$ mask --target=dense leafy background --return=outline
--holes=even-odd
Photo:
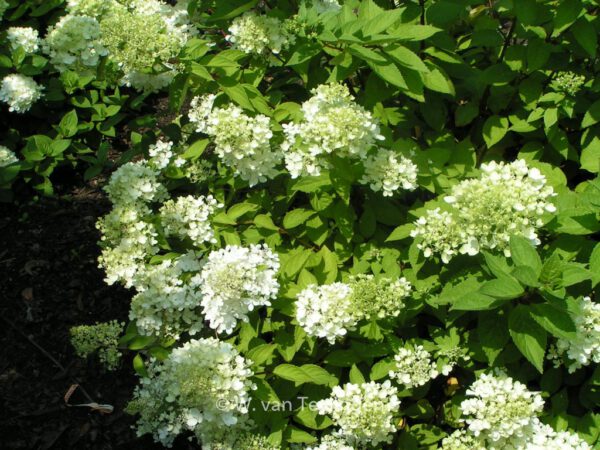
[[[258,58],[230,49],[222,34],[234,17],[260,5],[256,0],[191,1],[189,7],[204,35],[190,41],[179,57],[185,68],[169,89],[168,98],[172,111],[184,111],[191,96],[214,91],[252,113],[265,114],[281,125],[299,115],[299,105],[319,83],[344,81],[358,101],[381,121],[386,146],[410,154],[419,169],[419,190],[387,199],[357,184],[361,171],[343,159],[323,175],[292,180],[285,172],[270,183],[250,188],[217,162],[208,139],[194,132],[184,115],[159,129],[151,108],[164,94],[143,96],[95,79],[55,75],[41,55],[22,60],[2,49],[0,75],[15,70],[38,77],[46,86],[46,97],[24,120],[2,111],[8,125],[1,142],[21,150],[20,177],[46,192],[51,192],[50,175],[58,163],[82,164],[88,177],[99,173],[117,136],[124,132],[133,149],[124,159],[145,151],[162,134],[179,143],[187,160],[205,159],[214,163],[218,175],[196,185],[175,169],[165,174],[171,192],[213,193],[227,208],[215,220],[220,245],[265,242],[281,256],[280,296],[269,309],[258,311],[229,340],[254,363],[259,400],[319,399],[327,396],[331,386],[349,381],[380,380],[388,374],[388,358],[409,339],[421,340],[433,349],[459,345],[468,349],[471,359],[452,373],[418,389],[402,391],[402,419],[394,448],[433,448],[456,423],[459,402],[478,370],[500,366],[547,397],[546,421],[558,428],[574,428],[592,445],[600,436],[600,369],[593,365],[570,374],[563,368],[555,368],[544,358],[550,344],[558,338],[569,338],[576,331],[570,311],[576,298],[591,294],[600,281],[600,247],[596,243],[600,226],[600,86],[597,80],[598,8],[594,1],[556,1],[514,0],[482,2],[474,0],[400,1],[347,0],[340,13],[321,16],[294,1],[272,0],[259,9],[282,19],[295,15],[307,26],[292,48],[275,57]],[[434,259],[425,260],[410,237],[411,223],[423,214],[426,206],[460,180],[475,175],[482,161],[523,159],[543,172],[557,193],[557,211],[544,227],[538,249],[520,237],[510,240],[512,258],[485,252],[475,257],[460,256],[445,265]],[[408,277],[416,290],[399,320],[366,322],[335,348],[308,337],[292,320],[294,295],[311,283],[326,284],[360,272]],[[266,412],[259,408],[250,415],[277,440],[309,443],[330,423],[306,409]],[[61,13],[61,1],[35,2],[30,0],[8,10],[5,21],[43,27]],[[164,357],[172,343],[138,335],[132,323],[122,342],[140,354],[133,361],[140,374],[147,356]],[[576,93],[566,92],[554,82],[563,71],[583,76],[586,82]],[[0,169],[3,184],[16,175]],[[164,242],[165,253],[183,251]]]

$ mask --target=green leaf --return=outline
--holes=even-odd
[[[597,46],[597,33],[593,25],[584,18],[584,17],[580,17],[577,21],[575,25],[572,29],[573,34],[577,41],[592,58],[596,58]]]
[[[559,3],[556,12],[554,19],[554,30],[551,36],[557,36],[572,25],[583,12],[585,10],[579,0],[564,0]]]
[[[514,261],[517,266],[525,266],[531,268],[538,278],[542,269],[542,261],[535,248],[529,240],[521,236],[513,235],[510,239],[510,248],[512,260]]]
[[[349,367],[358,362],[362,359],[361,355],[358,355],[355,351],[351,350],[335,350],[325,357],[324,362],[330,366],[339,367]]]
[[[329,250],[328,246],[323,246],[318,253],[321,256],[323,265],[321,272],[324,276],[324,279],[321,280],[322,283],[327,284],[333,283],[337,279],[338,271],[338,259],[337,255],[333,252]]]
[[[499,299],[508,300],[517,298],[524,294],[524,290],[520,284],[513,278],[507,275],[505,275],[494,280],[486,281],[480,289],[480,293]]]
[[[301,248],[297,248],[285,255],[285,259],[281,266],[281,270],[283,274],[290,278],[299,273],[306,263],[308,259],[312,254],[312,250]]]
[[[458,106],[455,112],[455,125],[458,127],[462,127],[467,125],[473,121],[479,114],[479,107],[474,103],[470,102]]]
[[[140,354],[137,354],[133,359],[133,367],[136,373],[141,376],[144,377],[148,377],[149,375],[146,368],[143,360]]]
[[[563,286],[568,287],[582,282],[591,279],[592,273],[586,269],[583,265],[575,263],[566,263],[563,268],[562,275]]]
[[[49,152],[49,156],[57,157],[61,155],[70,147],[71,143],[71,139],[59,139],[53,141],[48,148]]]
[[[586,128],[599,122],[600,122],[600,99],[591,105],[587,110],[582,121],[581,126],[582,128]]]
[[[367,63],[374,73],[378,75],[382,79],[387,82],[404,90],[408,90],[408,86],[402,74],[394,62],[388,59],[388,62],[384,64],[376,63],[369,61]]]
[[[478,292],[474,292],[461,297],[452,304],[451,310],[477,311],[481,311],[493,309],[500,305],[498,299]]]
[[[509,128],[509,122],[507,118],[498,116],[491,116],[485,121],[483,128],[483,137],[486,144],[488,148],[489,148],[501,141],[506,134]]]
[[[292,443],[304,443],[308,444],[315,443],[318,439],[309,433],[305,431],[299,429],[290,425],[285,429],[284,438],[287,442]]]
[[[426,73],[430,71],[425,64],[418,55],[413,52],[407,48],[402,46],[396,45],[391,45],[384,48],[384,52],[392,58],[397,63],[403,66],[416,71]]]
[[[257,389],[253,391],[253,396],[255,396],[258,400],[275,404],[281,402],[277,394],[267,381],[261,378],[254,378],[254,384],[256,385]]]
[[[536,24],[539,17],[538,5],[535,0],[521,0],[514,3],[515,12],[518,20],[525,25],[532,25]]]
[[[370,61],[375,63],[379,63],[381,62],[386,63],[386,58],[381,54],[366,47],[356,44],[354,44],[350,46],[349,45],[348,49],[350,53],[365,61]]]
[[[519,305],[509,314],[509,331],[514,343],[521,352],[532,365],[541,373],[543,373],[543,365],[545,352],[547,341],[547,333],[535,320],[532,316],[531,311],[527,306]]]
[[[547,331],[556,337],[571,340],[575,338],[576,334],[576,327],[574,322],[569,313],[566,302],[562,301],[562,305],[556,302],[550,303],[551,302],[531,305],[531,315],[534,320]]]
[[[254,7],[258,2],[258,0],[220,0],[215,4],[217,5],[213,13],[209,18],[208,21],[212,21],[227,20],[233,18]]]
[[[359,329],[360,334],[366,338],[370,340],[381,341],[384,337],[379,326],[376,321],[372,320],[361,326]]]
[[[557,253],[553,253],[544,263],[541,272],[540,276],[540,280],[543,284],[547,285],[558,284],[562,281],[562,277],[563,263],[561,259]]]
[[[407,416],[416,419],[427,419],[431,418],[435,415],[435,411],[429,401],[425,399],[420,399],[415,403],[408,407],[403,413]]]
[[[428,61],[425,62],[430,72],[423,74],[423,80],[424,86],[430,90],[453,96],[455,96],[455,87],[449,75],[436,65]]]
[[[401,225],[394,229],[391,234],[387,237],[386,242],[399,241],[410,237],[410,233],[414,228],[414,224],[410,223],[408,224]]]
[[[580,159],[581,168],[588,171],[592,173],[600,173],[600,138],[595,136],[586,143],[582,143],[582,149]]]
[[[195,159],[202,155],[204,151],[208,145],[210,141],[207,139],[201,139],[196,141],[188,147],[184,153],[182,154],[182,158],[187,159]]]
[[[217,214],[213,217],[212,222],[219,225],[236,225],[237,223],[236,221],[223,212]]]
[[[592,275],[592,287],[595,287],[600,281],[600,242],[594,248],[590,256],[589,263],[589,269]]]
[[[499,278],[508,275],[510,272],[510,268],[505,258],[501,256],[495,255],[485,251],[481,253],[483,253],[487,267],[489,268],[493,275]]]
[[[317,192],[321,187],[329,186],[331,182],[328,174],[324,173],[318,176],[310,176],[298,178],[297,180],[293,181],[290,187],[293,191],[298,191],[308,193]]]
[[[321,52],[322,48],[319,44],[311,42],[307,43],[304,43],[298,47],[295,48],[289,59],[285,65],[291,66],[298,65],[310,60]]]
[[[68,113],[64,115],[59,124],[58,128],[63,137],[67,137],[68,138],[73,136],[77,133],[78,129],[78,118],[76,110],[73,110]]]
[[[392,359],[382,359],[376,363],[372,366],[370,376],[370,380],[376,381],[385,377],[388,376],[389,372],[395,368],[395,361]]]
[[[421,41],[427,39],[432,36],[442,31],[442,29],[429,25],[401,24],[391,31],[388,31],[389,34],[401,40],[408,41]]]
[[[517,266],[512,270],[511,275],[524,285],[532,287],[539,287],[538,278],[539,278],[535,271],[531,268],[527,266]]]
[[[314,364],[306,364],[302,366],[297,366],[290,364],[281,364],[274,369],[273,373],[281,378],[289,381],[293,381],[296,385],[300,385],[306,383],[329,386],[331,387],[336,386],[338,382],[337,378],[326,370]]]
[[[478,323],[477,332],[482,349],[488,360],[492,366],[497,358],[504,349],[510,338],[508,327],[508,322],[506,316],[503,312],[492,311],[480,313]]]
[[[373,35],[389,30],[395,23],[400,21],[403,11],[400,9],[392,9],[377,15],[373,18],[367,21],[361,29],[363,36],[367,37]]]
[[[317,408],[312,408],[305,404],[294,416],[294,420],[304,426],[314,430],[321,430],[330,427],[333,423],[329,417],[320,415],[316,409]]]
[[[140,350],[146,348],[148,348],[156,342],[156,337],[152,336],[138,335],[129,342],[128,348],[131,350]]]
[[[219,82],[224,93],[226,93],[229,98],[240,106],[244,109],[251,111],[255,111],[254,106],[244,86],[235,80],[227,78],[221,78]]]
[[[258,205],[252,203],[246,202],[241,202],[243,203],[238,203],[230,207],[227,212],[227,216],[234,220],[236,220],[246,214],[250,212],[254,212],[259,209]]]
[[[272,344],[263,344],[249,350],[245,356],[252,361],[255,366],[259,366],[263,364],[268,361],[271,357],[273,353],[276,348],[276,346]]]
[[[349,381],[352,383],[357,384],[361,384],[366,382],[366,381],[362,373],[354,363],[351,368],[349,375]]]
[[[316,214],[316,211],[299,208],[290,211],[286,214],[283,221],[283,225],[285,229],[291,229],[303,224],[310,218]]]
[[[259,228],[267,229],[268,230],[279,231],[279,226],[275,225],[272,219],[269,215],[262,214],[258,214],[254,219],[254,224]]]

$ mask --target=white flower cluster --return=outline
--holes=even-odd
[[[337,386],[333,388],[331,397],[317,402],[317,410],[320,415],[329,415],[335,425],[339,427],[335,434],[342,438],[350,444],[359,446],[370,445],[376,446],[381,443],[390,443],[396,428],[395,419],[400,405],[400,401],[397,396],[397,390],[388,380],[383,383],[372,382],[359,384],[346,383],[343,387]]]
[[[136,273],[133,284],[138,292],[133,298],[129,318],[134,321],[142,334],[177,338],[184,329],[193,335],[202,328],[203,320],[199,313],[200,301],[200,287],[197,282],[198,278],[191,276],[198,272],[202,267],[199,256],[193,252],[189,252],[173,260],[166,260],[156,265],[149,265]]]
[[[394,357],[395,363],[394,369],[389,372],[389,377],[397,380],[398,383],[403,385],[409,389],[421,386],[425,384],[439,375],[437,364],[432,360],[432,356],[422,345],[418,345],[413,348],[400,348],[398,352]]]
[[[249,391],[255,388],[250,379],[252,373],[247,362],[232,345],[213,338],[193,340],[174,350],[162,364],[154,363],[149,369],[150,377],[141,379],[141,384],[134,393],[134,398],[128,406],[128,412],[140,414],[137,424],[137,435],[151,433],[156,441],[170,447],[177,436],[187,429],[201,436],[214,430],[234,425],[247,414],[247,406],[249,399]]]
[[[19,160],[13,151],[8,148],[4,146],[0,145],[0,168],[5,167],[18,162]]]
[[[354,329],[357,320],[351,299],[352,289],[345,283],[336,282],[331,284],[321,286],[311,285],[302,290],[297,296],[296,303],[296,320],[308,335],[327,339],[332,344],[341,337],[345,336],[348,330]]]
[[[249,54],[264,55],[270,52],[277,54],[294,43],[296,37],[288,32],[283,22],[276,18],[263,15],[259,15],[254,12],[247,12],[241,16],[235,18],[229,28],[229,33],[226,38],[232,45],[232,47]]]
[[[172,61],[191,37],[198,31],[191,26],[187,12],[187,1],[179,1],[174,7],[160,0],[69,0],[67,7],[69,14],[65,16],[53,27],[49,28],[43,49],[50,55],[51,61],[59,71],[69,70],[84,71],[95,68],[102,57],[107,56],[119,72],[121,83],[133,87],[138,90],[151,91],[160,90],[169,84],[178,70]]]
[[[417,245],[419,249],[423,251],[423,254],[426,258],[431,257],[435,253],[439,253],[443,262],[448,263],[457,253],[457,248],[466,253],[466,247],[463,243],[462,231],[458,223],[450,213],[446,211],[441,211],[439,207],[425,212],[425,216],[422,216],[415,222],[416,228],[410,232],[412,237],[420,237],[422,240]]]
[[[149,148],[149,154],[150,158],[148,162],[150,166],[158,170],[164,170],[169,164],[173,163],[175,167],[180,167],[186,162],[182,158],[178,157],[173,160],[175,154],[173,151],[173,142],[160,140],[155,144],[151,145]]]
[[[10,112],[23,113],[28,112],[32,105],[42,97],[42,93],[43,87],[36,83],[34,79],[20,74],[10,74],[3,78],[0,88],[0,101],[8,103]]]
[[[382,140],[377,122],[369,112],[355,102],[346,87],[340,84],[323,84],[312,90],[313,96],[301,106],[305,117],[301,123],[291,123],[283,125],[286,137],[282,146],[285,156],[286,166],[293,179],[303,175],[319,175],[321,170],[328,167],[327,155],[335,154],[340,157],[355,158],[365,158],[367,153],[377,140]]]
[[[116,3],[100,20],[103,44],[108,48],[111,59],[124,74],[122,82],[139,90],[158,90],[168,85],[177,73],[177,68],[172,62],[187,42],[198,31],[190,24],[185,2],[179,1],[174,7],[160,0],[129,0],[123,5]]]
[[[211,115],[216,97],[214,94],[206,94],[201,96],[197,96],[192,99],[190,104],[190,108],[188,115],[190,122],[194,124],[197,132],[203,133],[207,133],[208,121]]]
[[[224,207],[215,198],[210,195],[206,197],[202,196],[198,197],[190,196],[179,197],[175,200],[169,200],[164,203],[159,212],[161,223],[167,236],[174,236],[184,239],[189,238],[195,246],[199,246],[205,242],[216,243],[213,230],[210,221],[216,210]]]
[[[585,76],[577,74],[573,72],[566,72],[558,72],[552,81],[551,85],[556,91],[564,93],[568,95],[575,96],[579,92],[581,88],[585,83]]]
[[[166,198],[168,194],[164,186],[160,184],[157,178],[157,173],[144,162],[130,162],[120,167],[113,173],[109,182],[105,189],[109,197],[113,204],[123,205],[128,204],[135,204],[160,201]]]
[[[531,433],[523,446],[524,450],[591,450],[591,446],[576,434],[566,431],[557,432],[550,426],[542,423],[536,420]]]
[[[157,253],[157,233],[155,227],[145,219],[151,214],[150,208],[142,204],[132,203],[115,204],[111,212],[98,221],[97,226],[102,235],[101,239],[104,248],[99,259],[99,266],[105,270],[106,274],[105,282],[110,285],[120,281],[128,288],[133,286],[135,275],[145,267],[146,256]]]
[[[196,124],[197,131],[205,133],[212,137],[215,143],[215,151],[224,164],[233,169],[234,173],[253,186],[276,176],[278,172],[276,167],[282,160],[281,152],[272,148],[270,141],[273,135],[270,126],[270,119],[266,116],[260,114],[252,117],[244,113],[242,109],[234,105],[212,109],[214,95],[203,96],[193,99],[191,112],[189,114],[191,121]]]
[[[276,297],[279,288],[277,273],[279,269],[279,259],[277,254],[273,252],[265,245],[251,245],[250,247],[230,246],[210,253],[200,275],[203,313],[209,322],[209,326],[219,332],[231,333],[237,324],[238,320],[248,321],[247,313],[258,307],[270,305],[270,300]]]
[[[594,363],[600,363],[600,303],[594,303],[590,297],[585,297],[579,302],[577,314],[574,319],[576,327],[576,336],[572,339],[558,339],[556,346],[556,350],[559,356],[566,356],[568,371],[571,373],[584,366]]]
[[[360,179],[360,183],[369,185],[374,192],[382,191],[384,196],[393,196],[395,192],[401,189],[408,190],[414,190],[417,186],[417,166],[409,159],[391,150],[383,149],[379,149],[376,153],[367,157],[363,162],[365,169],[364,176]]]
[[[15,51],[21,49],[26,53],[31,54],[37,52],[40,46],[40,40],[38,31],[30,27],[11,27],[7,29],[7,38],[10,44],[11,51]]]
[[[51,63],[61,72],[72,70],[85,72],[96,67],[102,57],[107,55],[108,51],[101,41],[101,31],[99,22],[92,17],[69,14],[61,18],[57,24],[49,28],[44,41],[44,52],[49,55]]]
[[[403,299],[411,293],[411,284],[404,278],[393,281],[385,278],[376,279],[371,275],[361,275],[352,278],[348,284],[339,282],[323,286],[310,285],[304,289],[297,295],[296,304],[296,319],[300,325],[309,335],[327,339],[332,345],[337,340],[347,334],[348,330],[354,330],[359,320],[393,317],[397,317],[400,313],[404,306]]]
[[[281,446],[270,443],[266,436],[254,433],[236,426],[237,427],[228,427],[220,432],[216,432],[217,436],[211,440],[206,440],[206,433],[202,445],[202,450],[280,450]],[[239,432],[237,428],[241,428]]]
[[[372,275],[361,274],[350,278],[349,284],[351,291],[350,301],[359,320],[381,319],[394,317],[398,317],[405,305],[403,299],[409,296],[412,290],[412,284],[402,277],[392,281],[388,278],[376,278]]]
[[[480,437],[476,437],[467,430],[458,430],[442,440],[440,450],[591,450],[591,446],[576,434],[566,431],[557,432],[548,425],[541,423],[538,418],[534,418],[531,425],[525,430],[520,437],[516,437],[507,441],[497,442],[486,441]]]
[[[422,238],[418,245],[426,257],[439,253],[443,262],[447,263],[454,255],[461,254],[475,255],[482,249],[496,249],[504,251],[506,256],[510,256],[508,245],[511,235],[516,234],[526,238],[536,245],[540,243],[536,231],[543,225],[542,216],[548,212],[553,212],[557,209],[549,200],[554,194],[552,187],[546,185],[546,179],[537,168],[528,168],[525,160],[518,160],[510,164],[493,162],[481,165],[482,173],[481,178],[465,180],[453,187],[451,193],[443,199],[450,207],[450,211],[432,210],[415,222],[416,228],[411,232],[411,236]]]
[[[341,6],[337,0],[313,0],[312,4],[318,14],[324,14],[330,12],[336,12],[340,10]]]
[[[441,445],[440,450],[487,450],[483,442],[465,430],[456,430],[450,435],[443,439]]]
[[[326,435],[320,441],[319,445],[315,446],[310,446],[305,450],[354,450],[354,447],[348,445],[346,441],[339,437],[332,435]]]
[[[113,173],[108,185],[104,188],[114,206],[112,211],[98,222],[98,227],[101,232],[104,245],[99,261],[100,265],[106,272],[106,282],[111,285],[117,281],[123,282],[126,287],[133,287],[135,275],[145,267],[145,261],[148,255],[154,255],[157,251],[157,232],[154,225],[146,219],[152,214],[147,204],[165,199],[168,195],[166,188],[158,181],[157,172],[148,166],[145,161],[124,164]]]
[[[108,12],[110,7],[114,5],[111,0],[67,0],[66,11],[75,15],[82,15],[97,18]]]
[[[503,372],[497,371],[492,374],[482,373],[466,392],[468,398],[462,402],[460,407],[469,431],[476,437],[484,439],[492,443],[504,442],[514,437],[519,438],[531,427],[538,414],[543,410],[544,402],[540,394],[536,392],[529,391],[524,384],[514,380]]]

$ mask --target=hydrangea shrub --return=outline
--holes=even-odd
[[[82,47],[51,44],[41,31],[41,48],[55,48],[49,57],[72,60],[78,76],[115,86],[144,103],[166,94],[174,116],[139,130],[129,154],[104,187],[114,209],[97,223],[102,236],[100,263],[107,280],[133,289],[130,322],[119,344],[134,353],[133,365],[141,380],[127,411],[137,416],[137,431],[168,447],[190,437],[203,449],[596,449],[600,432],[600,313],[596,299],[600,273],[600,95],[597,80],[598,7],[593,1],[315,0],[213,0],[180,2],[69,0],[64,13],[51,22],[58,43],[74,38]],[[66,16],[90,24],[89,33],[71,36]],[[20,155],[8,144],[4,150],[5,168],[14,167]],[[19,48],[33,48],[31,33],[17,32]],[[62,81],[70,79],[58,62],[54,69]]]

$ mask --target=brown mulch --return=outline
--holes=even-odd
[[[99,188],[91,184],[60,198],[47,198],[24,204],[0,204],[0,393],[0,449],[125,449],[130,450],[163,448],[153,444],[149,437],[137,438],[132,428],[134,420],[123,411],[137,382],[131,366],[131,355],[126,355],[118,371],[107,373],[96,360],[85,361],[75,356],[69,340],[69,327],[116,319],[126,323],[131,293],[117,286],[107,286],[103,280],[103,273],[97,266],[99,236],[95,226],[97,218],[108,211],[110,206]],[[114,413],[105,415],[87,408],[66,407],[63,398],[70,386],[78,382],[95,402],[114,405]],[[72,394],[70,403],[88,403],[85,394],[79,389]],[[38,349],[31,341],[37,343],[43,350]],[[178,448],[189,448],[186,443]]]

